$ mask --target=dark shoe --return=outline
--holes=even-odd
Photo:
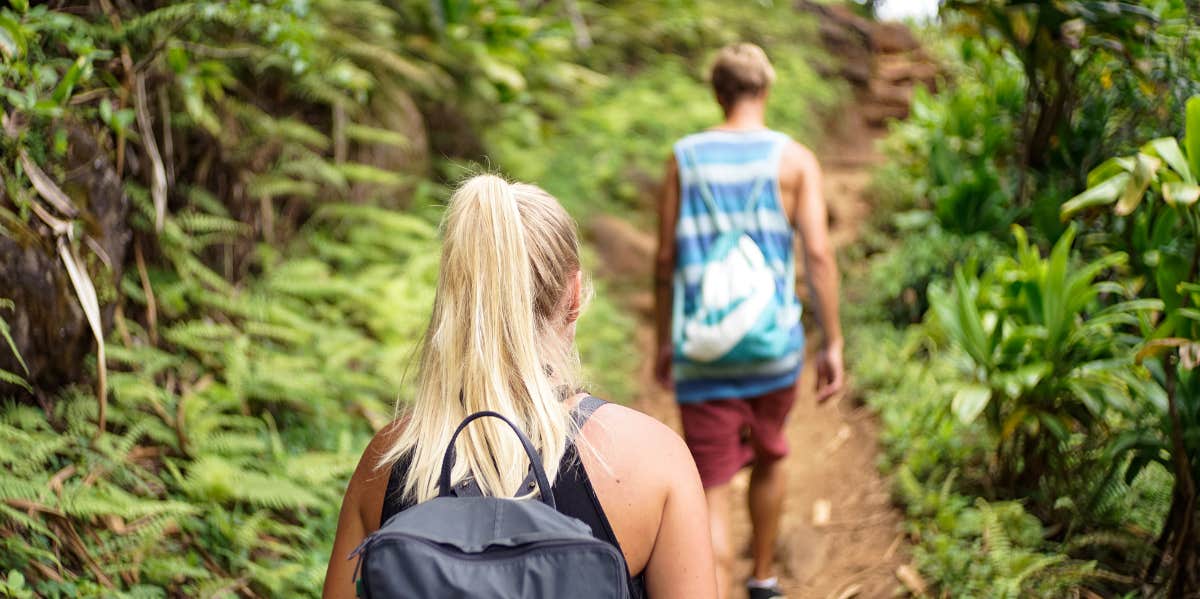
[[[747,586],[749,599],[786,599],[784,594],[777,584],[772,586],[764,588],[762,587],[755,587]]]

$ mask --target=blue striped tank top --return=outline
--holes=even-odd
[[[778,326],[790,326],[789,342],[781,355],[764,361],[734,364],[698,363],[682,355],[677,345],[673,361],[673,371],[677,401],[686,404],[714,399],[755,397],[794,384],[803,360],[804,332],[800,322],[801,307],[795,293],[793,230],[783,210],[779,190],[779,168],[782,152],[791,139],[784,133],[768,130],[746,131],[711,131],[691,134],[675,143],[674,153],[679,172],[680,206],[676,229],[676,259],[674,282],[673,338],[679,339],[682,314],[693,314],[697,308],[706,258],[721,230],[733,226],[742,229],[756,243],[775,274],[777,300],[786,308]],[[751,194],[759,197],[751,210]],[[707,202],[702,185],[709,191]]]

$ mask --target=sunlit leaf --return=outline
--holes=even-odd
[[[61,105],[65,103],[70,97],[82,73],[88,62],[86,58],[81,56],[69,67],[52,94],[53,101]]]
[[[1155,174],[1162,162],[1161,160],[1144,153],[1139,153],[1136,157],[1136,165],[1133,175],[1122,192],[1114,210],[1116,214],[1124,216],[1133,212],[1141,202],[1149,185],[1155,179]]]
[[[951,405],[953,413],[964,423],[969,423],[974,421],[986,406],[991,397],[991,390],[981,385],[966,385],[959,389],[953,397]]]
[[[10,60],[20,56],[26,52],[26,37],[20,23],[0,12],[0,51],[6,59]]]
[[[1096,206],[1111,204],[1117,200],[1133,178],[1133,174],[1122,172],[1094,186],[1075,196],[1062,205],[1061,210],[1062,219],[1066,219],[1084,209]]]
[[[1094,187],[1118,174],[1122,172],[1132,172],[1136,166],[1136,160],[1132,157],[1115,157],[1107,160],[1090,171],[1088,175],[1087,182],[1087,187]]]
[[[1189,99],[1186,104],[1186,127],[1184,144],[1188,155],[1191,171],[1195,176],[1200,177],[1200,94]]]
[[[1170,136],[1149,141],[1146,145],[1147,148],[1151,149],[1172,169],[1178,173],[1184,181],[1194,181],[1193,174],[1186,158],[1181,151],[1178,141]]]
[[[1188,206],[1195,204],[1200,197],[1200,185],[1196,184],[1180,182],[1171,182],[1162,184],[1163,198],[1168,204],[1173,205]]]

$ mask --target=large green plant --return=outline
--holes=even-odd
[[[892,162],[877,174],[875,183],[879,195],[893,196],[893,209],[924,208],[933,213],[944,230],[960,234],[983,232],[1001,235],[1020,214],[1014,209],[1011,199],[1016,184],[1011,170],[1018,138],[1013,134],[1022,104],[1022,80],[1019,66],[1008,56],[990,52],[982,41],[970,38],[949,40],[943,43],[947,76],[955,83],[934,94],[922,88],[915,91],[910,118],[894,124],[883,145]]]
[[[1044,510],[1056,501],[1060,492],[1072,489],[1073,468],[1107,427],[1109,410],[1129,410],[1134,347],[1117,334],[1121,327],[1138,323],[1137,313],[1159,307],[1158,302],[1128,301],[1101,307],[1096,300],[1103,294],[1124,293],[1120,287],[1099,278],[1104,272],[1126,261],[1126,255],[1117,252],[1078,267],[1069,259],[1076,231],[1069,228],[1046,259],[1027,241],[1023,230],[1016,228],[1017,256],[996,261],[979,277],[969,269],[957,269],[952,289],[930,288],[931,320],[962,355],[966,381],[952,399],[953,412],[966,422],[982,416],[997,445],[997,466],[1000,480],[1011,493],[1031,493]]]
[[[1171,596],[1183,596],[1200,591],[1200,555],[1196,547],[1200,532],[1197,516],[1197,482],[1200,478],[1200,389],[1197,385],[1200,356],[1200,152],[1200,95],[1186,103],[1186,128],[1182,143],[1171,137],[1155,139],[1144,145],[1136,155],[1110,159],[1088,174],[1091,187],[1063,206],[1064,218],[1093,207],[1110,206],[1117,225],[1122,225],[1127,234],[1100,236],[1108,247],[1129,247],[1140,255],[1137,272],[1142,296],[1160,298],[1165,311],[1160,321],[1143,323],[1146,341],[1141,352],[1161,389],[1161,401],[1152,404],[1159,424],[1154,430],[1128,431],[1113,450],[1119,456],[1125,449],[1135,453],[1127,476],[1134,477],[1145,464],[1156,461],[1170,467],[1175,477],[1172,505],[1158,542],[1161,557],[1152,564],[1150,575],[1163,574],[1163,584]]]

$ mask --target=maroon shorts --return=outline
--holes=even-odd
[[[745,399],[718,399],[680,405],[685,440],[695,460],[703,486],[708,488],[725,484],[742,468],[754,462],[772,462],[787,456],[788,448],[783,428],[784,422],[795,401],[797,387],[793,385],[758,396]]]

